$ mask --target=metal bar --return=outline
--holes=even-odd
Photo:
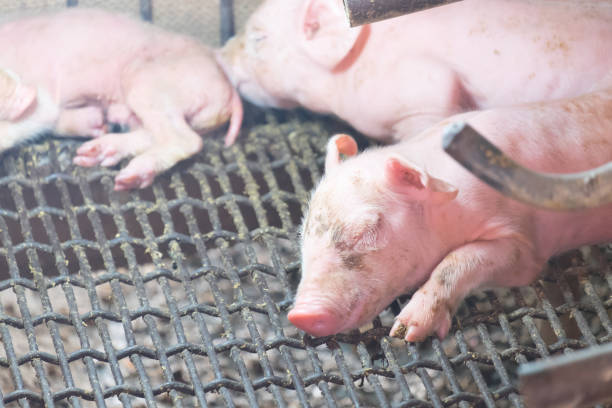
[[[209,371],[214,372],[214,381],[223,381],[223,374],[220,362],[220,356],[218,356],[213,343],[213,338],[207,324],[204,314],[196,309],[192,315],[198,329],[204,347],[209,360]],[[206,255],[206,248],[202,238],[200,240],[202,233],[196,223],[195,219],[193,206],[183,205],[180,211],[187,221],[187,225],[190,236],[199,237],[194,240],[198,255],[202,261],[203,267],[208,268],[210,265]],[[188,299],[189,303],[193,305],[198,305],[197,295],[189,273],[181,262],[177,264],[177,268]],[[217,391],[223,398],[226,407],[234,408],[230,392],[225,386],[220,386]],[[187,195],[187,191],[182,183],[177,183],[176,191],[179,199],[184,199]],[[207,211],[213,211],[211,203],[207,203]],[[198,397],[200,384],[195,383],[195,386]],[[204,185],[205,181],[199,181]]]
[[[367,24],[431,8],[459,1],[457,0],[343,0],[346,13],[351,27]]]
[[[556,174],[536,172],[525,168],[510,158],[466,123],[455,123],[445,129],[443,137],[443,148],[452,157],[476,176],[501,193],[516,200],[545,209],[558,210],[576,210],[597,207],[612,202],[612,162],[591,170],[570,174]]]
[[[520,389],[528,407],[546,408],[551,407],[579,407],[590,406],[612,400],[612,343],[602,346],[595,346],[569,354],[524,364],[519,367]]]
[[[435,339],[432,342],[432,348],[437,356],[437,361],[440,365],[451,392],[451,397],[456,397],[462,393],[462,391],[455,371],[439,340]],[[434,406],[443,406],[441,401],[434,388],[433,383],[426,370],[422,370],[419,374],[428,391],[428,395],[436,405]],[[408,347],[410,353],[416,362],[422,358],[418,352],[418,348],[413,344],[409,344]],[[459,408],[469,408],[469,403],[468,402],[457,398]],[[462,335],[460,331],[456,331],[457,345]]]
[[[115,264],[110,245],[104,233],[103,222],[99,212],[89,210],[87,217],[93,227],[94,237],[99,246],[106,271],[118,277],[110,280],[110,287],[120,315],[124,338],[126,343],[124,348],[133,350],[139,345],[133,325],[127,300],[118,278],[120,274]],[[148,408],[156,407],[155,398],[150,378],[146,371],[142,355],[135,352],[129,354],[129,359],[136,372],[142,395]],[[117,228],[118,232],[122,236],[130,236],[124,214],[117,199],[110,199],[110,206],[113,216],[113,221]],[[86,182],[84,174],[80,174],[78,178],[79,189],[84,199],[84,205],[91,207],[95,205],[94,192],[91,185]],[[134,247],[130,245],[122,245],[121,249],[128,264],[128,270],[137,269],[137,260]],[[107,177],[103,181],[102,186],[107,197],[111,197],[112,185],[111,179]],[[141,288],[142,283],[137,281],[136,288]],[[117,382],[118,386],[126,387],[125,383]],[[119,381],[123,380],[119,376]]]
[[[499,376],[503,387],[512,390],[507,397],[509,401],[513,403],[514,406],[518,406],[522,405],[518,393],[514,384],[513,384],[501,358],[500,354],[496,349],[492,338],[488,328],[484,323],[480,323],[477,328],[483,345],[485,346],[488,355],[491,359],[492,364]],[[490,392],[481,391],[484,397],[490,395]]]
[[[152,22],[153,20],[153,10],[152,1],[150,0],[140,0],[140,10],[141,18],[146,21]]]
[[[64,382],[67,388],[75,388],[75,381],[68,360],[66,350],[62,341],[61,334],[58,322],[50,320],[47,324],[55,350]],[[81,348],[89,349],[89,342],[81,320],[76,309],[76,301],[70,284],[66,283],[62,285],[70,309],[69,313],[80,341]],[[98,407],[106,407],[99,379],[96,372],[95,363],[90,356],[86,356],[83,362],[86,367],[90,382],[93,388],[95,401]],[[56,259],[66,260],[65,254],[61,247],[56,229],[50,214],[44,212],[41,217],[47,234],[50,239]],[[34,273],[34,277],[41,302],[45,312],[53,312],[53,307],[43,273]],[[43,182],[38,177],[34,194],[38,206],[43,207],[48,205],[42,187]],[[60,273],[65,276],[69,275],[67,263],[58,261],[57,265]],[[82,403],[76,396],[72,396],[68,399],[73,407],[80,408]],[[42,270],[38,256],[31,260],[32,270]]]
[[[29,350],[32,354],[37,355],[41,352],[36,337],[32,314],[29,309],[24,286],[18,285],[14,287],[14,291],[17,297],[17,302],[23,321],[24,330],[26,334]],[[29,221],[26,210],[25,200],[22,187],[16,183],[10,185],[15,202],[19,209],[19,221],[23,235],[24,241],[33,242],[32,232],[29,226]],[[31,362],[40,385],[44,407],[54,408],[55,406],[49,379],[45,372],[43,362],[40,358],[34,358]],[[32,265],[31,260],[36,256],[37,252],[34,248],[30,248],[25,251],[30,265]],[[22,273],[18,270],[16,276],[11,273],[12,277],[17,277]]]
[[[233,0],[220,0],[220,36],[221,44],[225,44],[229,38],[235,35],[234,11]]]

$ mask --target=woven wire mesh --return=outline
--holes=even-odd
[[[87,406],[91,401],[100,406],[248,406],[413,407],[522,406],[516,387],[516,368],[519,363],[612,340],[612,273],[609,268],[612,252],[608,246],[589,247],[554,261],[546,278],[526,288],[482,292],[467,299],[455,319],[453,333],[446,341],[431,340],[417,346],[386,337],[397,305],[384,312],[369,329],[328,338],[312,338],[297,331],[285,319],[300,272],[296,233],[310,190],[321,175],[324,142],[334,128],[328,120],[281,120],[269,115],[267,123],[253,127],[236,146],[223,150],[220,137],[206,138],[203,153],[158,179],[151,189],[129,193],[112,192],[115,170],[74,168],[69,162],[78,143],[56,139],[3,156],[0,183],[0,270],[4,275],[0,284],[0,384],[4,405]]]
[[[158,178],[151,188],[126,194],[111,191],[116,169],[83,169],[70,165],[79,142],[53,139],[3,155],[0,170],[0,406],[84,406],[337,407],[522,407],[516,386],[516,367],[522,362],[612,341],[612,247],[603,245],[571,252],[552,261],[545,277],[530,287],[480,292],[463,302],[446,341],[429,340],[421,344],[408,344],[385,336],[404,299],[398,300],[366,329],[326,338],[311,338],[291,326],[286,318],[299,277],[299,250],[296,234],[310,191],[322,174],[323,149],[327,139],[339,126],[335,122],[301,113],[257,113],[236,146],[223,150],[222,135],[206,137],[203,152]]]

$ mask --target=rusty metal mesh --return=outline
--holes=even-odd
[[[608,246],[589,247],[553,261],[546,278],[527,288],[483,292],[469,298],[460,309],[450,337],[443,342],[434,339],[415,346],[386,336],[399,305],[391,305],[369,329],[328,338],[310,338],[289,324],[286,317],[299,276],[297,229],[311,189],[321,175],[324,143],[335,127],[331,121],[267,115],[267,120],[245,132],[237,146],[223,150],[221,136],[206,138],[204,152],[158,179],[151,189],[129,193],[112,192],[115,170],[74,168],[70,161],[78,142],[57,139],[4,155],[0,175],[0,357],[0,400],[7,406],[89,406],[143,406],[414,407],[523,406],[516,387],[516,368],[519,363],[612,340],[612,274],[610,267],[612,252]]]
[[[394,302],[368,329],[328,338],[311,338],[291,326],[286,318],[299,277],[299,251],[296,233],[310,190],[321,176],[325,141],[339,124],[303,113],[258,113],[235,147],[222,149],[222,135],[206,138],[203,152],[159,178],[150,189],[129,193],[112,192],[114,169],[80,169],[70,165],[78,141],[51,140],[2,155],[0,170],[0,407],[74,406],[283,407],[522,407],[516,386],[516,367],[523,362],[612,340],[612,247],[603,245],[572,252],[551,262],[546,277],[527,288],[481,292],[465,300],[454,321],[452,333],[445,341],[431,340],[415,346],[385,336],[404,299]],[[21,8],[63,6],[65,2],[42,1],[0,2],[0,9],[10,5]],[[140,2],[110,1],[105,6],[119,5],[138,13]],[[169,26],[178,28],[185,13],[177,10]],[[162,1],[152,2],[156,22]],[[200,34],[213,45],[219,38]],[[243,10],[237,0],[235,10]]]

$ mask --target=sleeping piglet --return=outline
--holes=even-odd
[[[590,210],[567,213],[536,209],[503,196],[479,180],[443,152],[440,139],[444,128],[454,121],[465,121],[482,133],[515,160],[537,171],[559,173],[584,171],[604,164],[612,159],[612,88],[569,99],[459,114],[432,127],[412,139],[391,146],[370,149],[341,163],[340,154],[351,155],[357,151],[354,142],[347,134],[330,139],[325,164],[325,175],[313,194],[302,232],[302,277],[289,321],[312,335],[326,336],[358,327],[370,321],[398,295],[418,288],[396,319],[390,334],[418,342],[434,332],[442,338],[449,332],[452,315],[464,297],[473,289],[490,286],[524,286],[536,278],[550,256],[581,245],[609,241],[612,237],[612,205]]]
[[[259,105],[289,108],[299,105],[314,111],[335,114],[369,137],[387,141],[395,141],[414,136],[429,126],[460,112],[577,96],[588,91],[612,69],[612,3],[603,1],[564,0],[554,1],[512,0],[467,0],[357,28],[349,28],[341,0],[265,0],[249,19],[243,31],[218,52],[219,60],[230,79],[244,97]]]
[[[0,95],[5,96],[0,103],[0,152],[44,131],[54,130],[61,134],[96,138],[79,147],[74,163],[83,166],[113,166],[126,157],[135,156],[116,178],[115,189],[142,188],[151,184],[155,175],[199,151],[203,145],[199,134],[217,127],[231,119],[225,142],[231,145],[237,136],[242,118],[242,105],[238,95],[218,65],[212,50],[192,38],[163,30],[150,24],[100,10],[75,8],[52,14],[21,18],[0,25]],[[110,133],[108,123],[116,123],[129,126],[129,133]]]

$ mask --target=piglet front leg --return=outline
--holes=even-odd
[[[451,317],[461,302],[473,289],[489,285],[502,286],[519,286],[528,284],[541,269],[541,263],[536,262],[529,247],[520,240],[510,238],[488,241],[480,241],[469,243],[454,250],[439,263],[427,281],[416,292],[397,317],[389,335],[413,342],[421,341],[435,332],[441,340],[447,335],[451,326]]]
[[[133,108],[143,122],[143,127],[131,131],[127,133],[109,133],[83,144],[77,151],[77,155],[74,160],[75,164],[87,167],[98,165],[106,167],[115,165],[125,158],[133,157],[124,169],[120,171],[115,180],[115,190],[126,190],[134,188],[144,188],[150,186],[156,175],[168,169],[178,162],[198,152],[202,146],[201,137],[191,129],[182,116],[181,112],[171,108],[164,112],[153,110],[146,106],[141,106],[137,103]]]

